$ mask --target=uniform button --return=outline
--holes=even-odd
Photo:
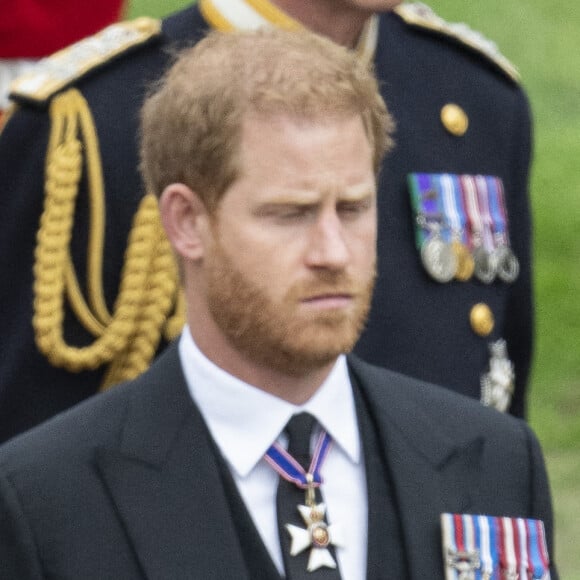
[[[448,132],[455,136],[462,137],[466,132],[469,125],[469,120],[467,115],[461,107],[453,103],[449,103],[444,106],[441,111],[441,121]]]
[[[478,336],[486,337],[490,335],[494,327],[495,322],[493,314],[489,306],[483,303],[478,303],[472,307],[470,314],[470,322],[473,330]]]

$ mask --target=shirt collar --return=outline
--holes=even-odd
[[[205,19],[213,29],[224,31],[241,30],[254,30],[261,27],[270,26],[276,26],[281,28],[297,30],[303,28],[302,24],[285,13],[268,0],[199,0],[200,9]],[[357,52],[365,62],[370,62],[374,55],[377,46],[379,21],[378,15],[375,14],[369,18],[362,32],[356,47]]]
[[[243,477],[249,474],[277,438],[292,415],[302,411],[310,412],[327,431],[335,442],[347,455],[354,464],[360,462],[361,448],[354,399],[345,355],[339,357],[330,374],[311,399],[301,406],[297,406],[244,382],[217,366],[202,353],[193,341],[189,327],[185,326],[179,342],[180,359],[190,394],[202,413],[212,436],[229,464]]]

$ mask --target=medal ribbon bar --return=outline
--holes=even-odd
[[[501,178],[493,176],[416,173],[410,173],[408,179],[412,207],[415,214],[415,241],[425,269],[437,282],[445,283],[453,279],[465,282],[471,279],[472,272],[482,283],[489,284],[496,279],[512,284],[519,275],[519,262],[510,247],[508,228],[508,221],[503,184]]]
[[[484,580],[529,579],[546,580],[550,579],[549,564],[543,522],[534,519],[499,517],[481,515],[455,514],[446,513],[441,515],[446,580]]]
[[[494,232],[499,244],[504,245],[509,245],[509,240],[507,230],[507,220],[505,207],[505,203],[503,197],[503,186],[501,180],[491,177],[486,178],[488,185],[490,210],[493,218],[494,228]]]

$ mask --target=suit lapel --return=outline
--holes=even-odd
[[[417,579],[443,577],[443,561],[439,517],[442,512],[467,512],[471,504],[470,492],[477,477],[483,440],[479,438],[463,441],[453,441],[444,434],[438,426],[436,419],[424,411],[425,407],[408,394],[411,388],[417,394],[412,380],[394,373],[387,374],[353,357],[349,361],[378,432],[379,442],[383,450],[385,465],[390,470],[395,502],[398,508],[410,577]]]
[[[176,347],[172,346],[141,380],[128,405],[125,424],[118,446],[99,449],[96,454],[97,467],[124,524],[144,573],[147,579],[204,577],[219,579],[249,579],[207,430],[199,412],[191,400],[181,370]],[[467,512],[471,503],[470,493],[478,471],[483,442],[480,438],[463,441],[453,441],[440,431],[436,422],[413,398],[402,394],[412,381],[394,373],[386,374],[351,357],[351,370],[357,379],[376,427],[386,466],[390,471],[400,518],[410,579],[443,576],[439,515],[444,512]]]
[[[176,347],[172,346],[162,358],[143,378],[128,407],[125,425],[118,447],[98,450],[96,456],[98,469],[124,524],[146,578],[150,580],[165,578],[179,579],[184,578],[248,579],[244,561],[222,485],[214,454],[209,443],[209,436],[200,414],[191,400],[181,370]]]

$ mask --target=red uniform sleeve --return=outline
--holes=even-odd
[[[2,16],[0,20],[0,58],[39,58],[50,54],[97,31],[121,18],[126,0],[99,0],[92,2],[80,2],[76,0],[3,0]]]

